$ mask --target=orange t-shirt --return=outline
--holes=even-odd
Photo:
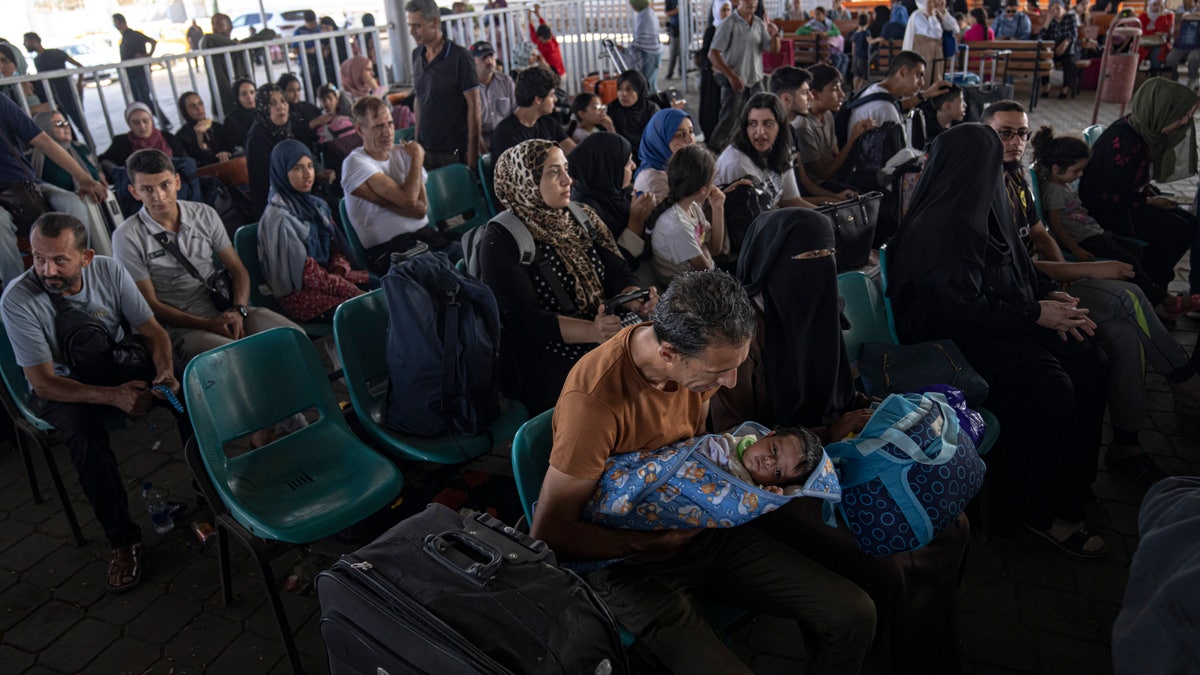
[[[673,442],[699,435],[703,431],[707,400],[716,392],[697,393],[684,388],[668,391],[657,389],[648,382],[636,367],[631,354],[632,337],[637,329],[652,325],[645,323],[625,329],[580,359],[570,372],[558,400],[553,417],[553,447],[549,465],[572,477],[597,480],[602,476],[604,464],[610,455],[658,448]]]

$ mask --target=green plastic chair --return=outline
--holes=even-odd
[[[234,241],[235,250],[249,276],[251,285],[250,302],[252,306],[269,308],[277,312],[281,312],[272,292],[263,275],[258,255],[257,223],[251,223],[241,227],[235,232]],[[330,334],[333,330],[329,324],[316,322],[301,323],[296,321],[310,338],[322,337]]]
[[[407,128],[396,129],[394,133],[394,142],[399,143],[402,141],[410,141],[414,139],[415,135],[415,127],[405,127]]]
[[[848,354],[852,361],[856,361],[863,345],[869,343],[889,343],[893,341],[890,331],[881,292],[874,282],[862,272],[852,271],[838,274],[838,293],[844,301],[843,311],[849,322],[850,328],[843,330],[843,337]]]
[[[305,544],[323,539],[361,521],[392,502],[400,493],[403,481],[397,467],[356,438],[345,421],[314,346],[302,332],[277,327],[195,356],[184,373],[184,391],[195,434],[184,453],[216,516],[221,580],[226,604],[233,598],[225,534],[232,534],[245,544],[255,559],[295,673],[303,670],[277,588],[267,543]],[[228,443],[314,407],[319,417],[306,427],[256,449],[230,456],[225,449]]]
[[[352,224],[348,215],[345,197],[339,201],[339,214],[342,227],[350,249],[347,254],[356,269],[370,270],[365,250]]]
[[[895,322],[891,300],[887,293],[888,287],[887,276],[888,272],[887,267],[887,245],[886,243],[879,248],[880,278],[881,293],[889,332],[892,344],[900,344],[895,326]]]
[[[1085,128],[1082,133],[1085,140],[1089,146],[1093,146],[1096,141],[1106,128],[1105,125],[1099,124],[1094,124]]]
[[[477,436],[456,438],[451,436],[421,437],[401,434],[385,426],[388,383],[386,348],[389,316],[384,292],[380,289],[343,302],[335,312],[333,324],[334,335],[352,404],[363,427],[389,454],[407,459],[445,464],[453,464],[473,459],[509,442],[528,416],[526,409],[518,402],[501,399],[501,414],[488,428],[488,432]]]
[[[1046,222],[1042,207],[1040,181],[1036,171],[1033,167],[1029,167],[1028,172],[1029,176],[1030,190],[1037,215],[1040,221],[1045,224]]]
[[[35,505],[45,502],[40,490],[33,462],[31,449],[27,441],[40,449],[77,545],[82,546],[86,541],[83,535],[52,450],[63,441],[50,424],[36,415],[28,405],[30,389],[23,370],[17,363],[5,327],[0,323],[0,375],[5,383],[0,389],[0,401],[13,422],[16,442],[21,453]]]
[[[500,212],[497,201],[494,194],[494,164],[491,153],[485,153],[478,158],[477,165],[477,169],[480,181],[491,216],[495,216]]]
[[[470,170],[463,164],[451,164],[429,172],[426,187],[429,225],[437,229],[463,233],[488,222],[491,217],[491,210],[480,194]]]

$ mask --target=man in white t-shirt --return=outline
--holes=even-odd
[[[891,59],[885,79],[866,88],[852,101],[845,105],[851,107],[848,126],[852,128],[858,122],[865,119],[873,119],[878,127],[888,122],[903,124],[901,114],[930,99],[945,93],[950,83],[940,79],[929,87],[923,89],[926,64],[924,57],[912,51],[902,51]]]
[[[453,259],[461,258],[461,246],[450,236],[428,227],[426,188],[427,174],[423,168],[424,150],[416,141],[403,141],[397,145],[394,139],[394,127],[390,107],[378,97],[364,97],[355,103],[351,113],[364,144],[350,153],[343,163],[342,186],[346,194],[346,208],[350,223],[366,251],[368,261],[375,272],[386,273],[390,253],[406,251],[418,242],[423,242],[433,249],[446,251]]]

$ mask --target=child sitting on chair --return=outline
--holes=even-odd
[[[754,483],[775,494],[783,494],[782,486],[803,484],[822,461],[823,448],[815,434],[805,428],[778,428],[759,438],[753,434],[736,437],[728,433],[711,435],[708,442],[700,446],[699,450],[738,479]]]

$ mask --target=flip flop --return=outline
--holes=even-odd
[[[143,546],[139,543],[129,546],[114,548],[111,553],[106,581],[106,587],[109,592],[119,594],[130,591],[140,583],[141,577],[140,559]],[[118,583],[113,583],[115,577]]]
[[[1086,550],[1084,547],[1089,539],[1098,534],[1090,532],[1086,526],[1081,526],[1069,535],[1066,539],[1061,541],[1057,539],[1048,531],[1026,525],[1028,530],[1053,544],[1062,552],[1077,558],[1090,559],[1099,557],[1108,551],[1106,542],[1102,548],[1092,551]]]
[[[1152,455],[1148,453],[1140,452],[1124,457],[1114,457],[1110,454],[1106,454],[1104,461],[1106,466],[1110,471],[1122,475],[1131,480],[1144,490],[1147,490],[1157,482],[1169,476],[1157,463]]]

